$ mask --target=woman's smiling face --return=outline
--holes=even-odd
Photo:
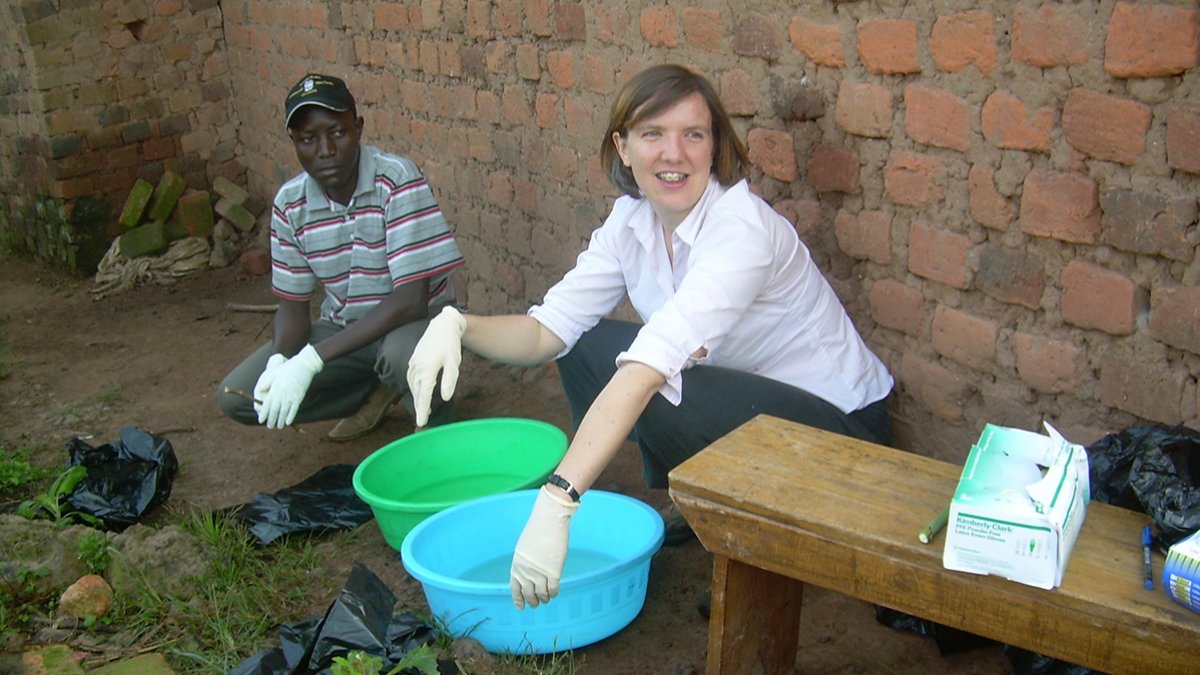
[[[613,141],[625,166],[629,167],[643,196],[649,200],[656,214],[668,229],[673,229],[684,219],[699,200],[707,186],[714,158],[714,145],[711,113],[701,93],[691,93],[657,114],[645,118],[630,127],[624,135],[614,131]]]

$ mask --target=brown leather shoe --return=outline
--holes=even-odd
[[[368,434],[378,428],[383,421],[389,408],[401,399],[401,394],[388,386],[382,383],[354,415],[341,420],[328,432],[327,437],[332,442],[343,442],[353,440]]]

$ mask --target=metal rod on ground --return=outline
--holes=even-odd
[[[227,303],[227,309],[234,311],[248,312],[269,313],[275,312],[278,308],[278,304],[268,304],[260,305],[233,303]]]

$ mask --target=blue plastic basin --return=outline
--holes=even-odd
[[[596,642],[621,630],[637,616],[644,604],[651,556],[663,543],[663,520],[648,504],[627,496],[595,490],[586,492],[572,521],[568,554],[558,597],[536,608],[514,609],[509,588],[509,571],[513,550],[532,508],[538,490],[524,490],[475,499],[434,514],[411,530],[400,547],[404,566],[422,585],[431,612],[440,618],[454,636],[471,636],[492,653],[539,654],[569,650]]]

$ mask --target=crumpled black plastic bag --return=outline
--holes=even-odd
[[[389,671],[411,650],[433,642],[436,637],[434,628],[409,611],[392,615],[396,597],[380,579],[364,566],[355,564],[342,591],[323,616],[281,626],[280,631],[281,646],[267,649],[247,659],[230,671],[228,675],[321,675],[331,672],[334,657],[344,657],[354,650],[384,659],[383,673]]]
[[[908,630],[923,636],[932,637],[941,655],[945,656],[997,644],[995,640],[918,617],[879,605],[875,605],[876,620],[881,624],[891,628]]]
[[[170,441],[133,426],[127,426],[121,429],[119,443],[93,447],[81,439],[75,438],[68,442],[69,467],[84,466],[88,472],[67,498],[67,503],[76,511],[92,515],[99,519],[107,530],[120,531],[135,523],[150,509],[166,501],[169,497],[179,465]]]
[[[373,519],[371,508],[357,496],[352,484],[355,465],[339,464],[324,467],[298,484],[272,494],[258,493],[249,504],[234,508],[234,516],[246,526],[260,544],[265,545],[284,535],[302,531],[315,532],[355,528]]]

